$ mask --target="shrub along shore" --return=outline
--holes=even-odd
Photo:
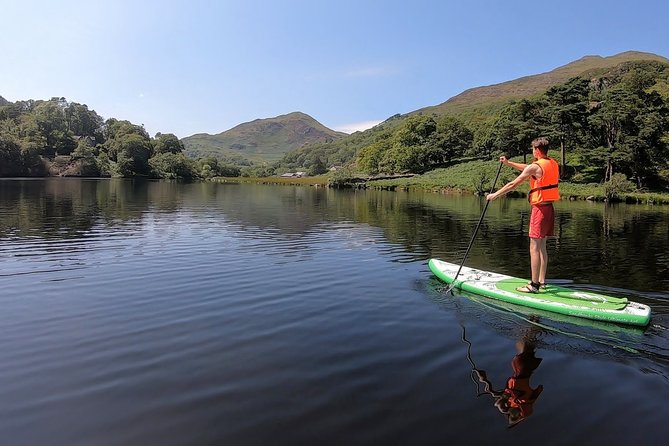
[[[389,180],[371,181],[367,183],[367,187],[392,190],[430,190],[439,192],[452,191],[482,195],[490,191],[498,166],[497,161],[473,161],[446,168],[433,170],[422,175],[406,178]],[[566,181],[560,182],[560,192],[563,199],[658,204],[669,204],[669,193],[639,190],[622,175],[613,175],[612,180],[605,183],[582,184]],[[519,172],[511,168],[503,167],[495,189],[499,188],[516,177]],[[511,193],[511,196],[526,196],[529,191],[529,184],[526,182]]]
[[[445,168],[432,170],[421,175],[405,176],[394,178],[379,179],[348,170],[340,171],[325,175],[296,178],[274,177],[216,177],[213,181],[225,183],[248,183],[278,185],[302,185],[399,191],[420,190],[442,193],[454,193],[483,195],[490,191],[498,166],[496,161],[473,161]],[[652,204],[669,204],[669,193],[637,190],[634,185],[623,177],[615,177],[607,183],[580,184],[561,181],[560,188],[562,199]],[[510,168],[503,168],[494,189],[497,189],[514,178],[518,172]],[[526,183],[508,195],[519,197],[526,196],[530,186]]]
[[[609,201],[616,202],[654,204],[669,204],[669,193],[635,191],[619,193],[612,197],[607,197],[606,185],[601,184],[576,184],[563,181],[560,185],[560,192],[562,199],[575,200]],[[490,191],[490,181],[486,191],[477,190],[474,186],[448,185],[440,184],[431,180],[420,177],[416,177],[410,180],[390,180],[372,181],[365,183],[365,188],[406,191],[411,190],[427,190],[440,193],[467,193],[482,195]],[[506,195],[518,197],[525,197],[530,188],[526,185],[522,185],[518,189]],[[495,189],[502,186],[505,182],[499,182]]]

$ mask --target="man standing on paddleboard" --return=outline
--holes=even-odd
[[[554,213],[553,202],[560,199],[558,190],[559,176],[559,167],[556,161],[547,156],[549,143],[548,139],[544,137],[534,139],[531,144],[535,161],[530,164],[517,163],[509,161],[505,156],[500,156],[500,162],[522,172],[515,179],[505,185],[497,191],[486,196],[487,200],[491,201],[515,189],[527,179],[530,183],[530,191],[527,196],[531,206],[531,214],[529,227],[531,271],[531,282],[517,289],[517,291],[529,293],[537,293],[540,287],[544,286],[548,262],[548,255],[546,245],[547,236],[553,236],[554,226]]]

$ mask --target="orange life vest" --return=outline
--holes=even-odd
[[[556,161],[550,158],[541,158],[535,162],[543,170],[543,175],[539,180],[533,176],[530,177],[530,191],[528,197],[530,204],[535,205],[547,202],[558,201],[560,197],[558,189],[559,177],[559,167]]]

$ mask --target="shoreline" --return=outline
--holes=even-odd
[[[418,178],[418,177],[350,182],[346,182],[337,186],[328,185],[328,175],[294,178],[270,177],[214,177],[210,181],[222,183],[237,183],[275,185],[287,185],[380,190],[403,192],[416,191],[423,191],[442,194],[465,195],[483,195],[472,188],[444,186],[430,183],[420,185],[416,182],[408,185],[406,180]],[[564,182],[561,186],[562,199],[570,201],[585,201],[633,204],[669,205],[669,193],[661,192],[633,192],[621,194],[618,198],[609,200],[605,197],[603,185],[587,185]],[[507,194],[509,197],[527,197],[527,192],[522,189]]]
[[[200,181],[233,184],[248,184],[305,186],[334,188],[369,189],[401,192],[420,191],[442,194],[461,195],[484,195],[480,191],[476,191],[473,187],[461,187],[438,184],[434,181],[420,181],[422,177],[418,176],[382,180],[376,179],[366,180],[357,178],[355,182],[341,182],[337,185],[330,184],[328,174],[319,176],[293,177],[215,177]],[[579,184],[564,182],[560,184],[562,200],[575,201],[609,202],[616,203],[656,205],[669,205],[669,192],[632,192],[620,194],[617,198],[610,200],[606,198],[603,185],[597,184]],[[107,177],[62,176],[42,176],[38,177],[2,177],[1,180],[62,178],[67,179],[112,179]],[[506,194],[511,197],[522,198],[527,196],[527,186],[525,185],[517,190]],[[127,178],[135,179],[150,180],[147,178]]]

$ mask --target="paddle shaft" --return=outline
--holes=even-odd
[[[458,277],[464,264],[465,263],[471,248],[473,244],[488,207],[490,202],[486,198],[486,203],[482,212],[479,220],[463,258],[462,262],[459,267],[456,274],[453,279],[453,281],[447,291],[451,291],[455,285],[457,277]],[[492,185],[490,193],[492,193],[494,190],[502,168],[502,163],[500,162],[496,175]]]

